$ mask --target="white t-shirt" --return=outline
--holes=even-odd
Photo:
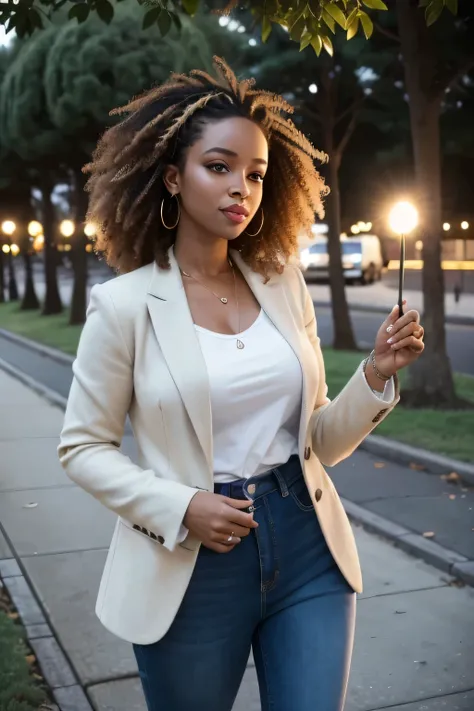
[[[214,453],[214,481],[219,482],[229,482],[241,478],[248,478],[285,463],[291,455],[298,452],[297,444],[302,402],[302,374],[299,360],[292,349],[262,309],[257,318],[248,329],[236,335],[216,333],[195,324],[196,329],[209,375]],[[243,349],[237,348],[237,337],[246,345]]]

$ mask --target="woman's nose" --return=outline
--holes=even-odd
[[[239,197],[242,199],[248,198],[250,194],[250,191],[246,182],[243,178],[242,180],[237,186],[235,183],[230,187],[229,192],[230,197]]]

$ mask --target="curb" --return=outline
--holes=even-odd
[[[42,355],[59,362],[63,364],[72,364],[74,361],[74,356],[69,355],[58,349],[45,345],[4,329],[0,329],[0,336],[5,339],[36,351]]]
[[[427,472],[438,475],[456,472],[464,483],[474,486],[474,465],[425,450],[416,448],[410,445],[383,436],[370,434],[358,447],[377,456],[384,457],[393,462],[407,465],[414,463],[422,465]]]
[[[469,559],[426,538],[384,518],[342,497],[341,501],[349,518],[362,526],[370,532],[378,534],[391,541],[398,547],[471,586],[474,586],[474,561]]]
[[[3,543],[9,557],[4,559],[0,559],[0,578],[18,612],[25,630],[28,642],[37,658],[43,676],[57,706],[57,711],[94,711],[83,689],[78,680],[74,670],[51,628],[45,611],[20,560],[16,557],[4,530],[0,523],[0,531],[3,535]]]
[[[383,307],[373,306],[365,304],[348,302],[349,310],[371,313],[378,313],[386,315],[390,310],[391,307]],[[455,325],[469,326],[474,327],[474,317],[451,314],[445,316],[445,323]],[[331,302],[328,301],[313,300],[314,307],[331,308]]]

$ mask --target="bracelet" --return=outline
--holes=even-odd
[[[387,376],[381,373],[378,369],[375,362],[375,352],[373,349],[371,353],[367,360],[371,359],[370,360],[376,376],[380,379],[385,382],[389,381],[391,378],[391,376]]]

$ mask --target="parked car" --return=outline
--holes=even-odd
[[[376,235],[365,234],[354,237],[341,237],[342,261],[345,279],[349,283],[357,281],[365,284],[369,284],[381,279],[384,263],[380,240]],[[317,279],[329,279],[329,258],[327,250],[327,237],[318,236],[313,243],[300,251],[299,265],[306,277],[313,277]]]

